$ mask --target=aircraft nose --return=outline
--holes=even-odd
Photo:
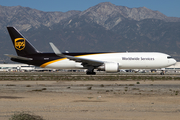
[[[175,65],[177,61],[174,59],[173,58],[173,62]]]
[[[175,65],[177,61],[174,59],[172,59],[171,62],[172,65]]]

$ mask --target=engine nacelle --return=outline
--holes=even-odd
[[[106,62],[108,63],[104,63],[104,65],[99,67],[98,69],[101,70],[108,72],[112,72],[110,73],[114,72],[118,72],[119,70],[119,64],[118,63],[110,62]]]

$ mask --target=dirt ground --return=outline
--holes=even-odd
[[[168,81],[65,81],[61,82],[53,81],[0,81],[0,120],[8,120],[12,114],[22,111],[30,112],[36,115],[40,115],[47,120],[179,120],[180,116],[180,81],[174,81],[170,80]]]

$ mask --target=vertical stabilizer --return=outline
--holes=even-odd
[[[9,33],[15,49],[17,53],[18,56],[27,56],[31,54],[37,54],[38,52],[32,44],[15,28],[13,27],[7,27]]]

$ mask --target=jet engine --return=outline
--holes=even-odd
[[[103,70],[104,71],[113,73],[114,72],[118,72],[119,70],[119,64],[118,63],[110,62],[106,62],[108,63],[104,63],[104,65],[99,67],[98,70]]]

